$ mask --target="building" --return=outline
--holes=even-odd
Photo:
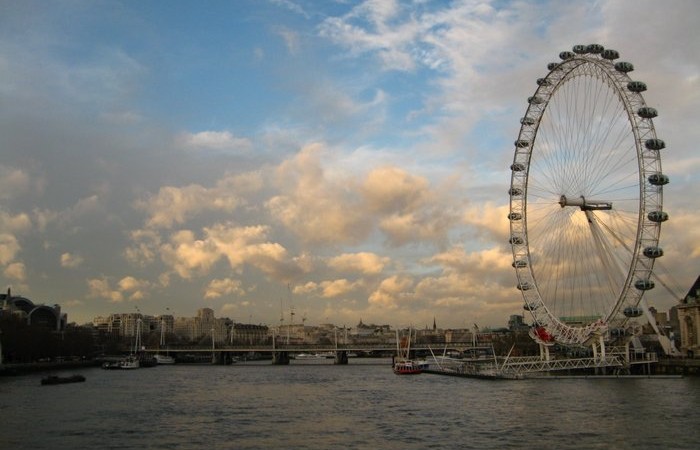
[[[269,331],[267,326],[263,325],[244,324],[240,323],[234,323],[231,330],[231,344],[235,344],[240,345],[244,344],[251,345],[262,345],[267,344]]]
[[[142,334],[158,329],[158,321],[155,317],[142,315],[141,313],[115,313],[106,317],[100,316],[93,318],[93,325],[101,334],[116,337],[135,337],[139,332]]]
[[[197,311],[197,316],[190,318],[175,318],[173,321],[173,333],[180,338],[192,342],[199,341],[206,338],[211,339],[218,344],[226,343],[230,341],[230,337],[229,333],[233,323],[229,318],[216,318],[212,309],[208,308],[202,308]]]
[[[700,275],[678,306],[677,304],[678,320],[680,329],[681,341],[681,352],[688,356],[690,359],[700,355]]]
[[[45,327],[53,331],[58,332],[64,331],[67,323],[67,314],[61,312],[61,307],[57,304],[50,306],[42,304],[35,304],[25,297],[12,295],[10,287],[5,294],[0,294],[0,317],[9,317],[14,316],[26,321],[28,325]]]
[[[507,327],[512,332],[524,332],[528,331],[530,327],[524,320],[524,315],[511,315],[509,319]]]

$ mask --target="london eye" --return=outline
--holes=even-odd
[[[559,54],[560,61],[549,63],[547,75],[536,80],[535,93],[529,98],[514,148],[510,188],[510,241],[518,288],[534,321],[531,336],[541,344],[588,345],[592,342],[610,341],[630,334],[631,320],[644,314],[642,300],[644,293],[655,286],[651,276],[655,259],[664,254],[658,244],[661,225],[669,217],[662,207],[663,186],[670,181],[661,168],[661,155],[666,143],[657,137],[653,122],[658,112],[646,104],[642,94],[647,88],[646,83],[629,78],[634,65],[620,60],[617,51],[593,44],[576,46]]]

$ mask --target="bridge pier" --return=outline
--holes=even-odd
[[[335,354],[334,364],[341,365],[347,365],[348,363],[348,352],[346,351],[336,351]]]
[[[216,352],[212,354],[212,364],[217,365],[228,365],[232,364],[233,359],[230,352],[219,351],[221,352]]]
[[[271,353],[273,357],[272,360],[272,364],[275,365],[289,365],[290,362],[289,353],[285,351],[275,351]]]

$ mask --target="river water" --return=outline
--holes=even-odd
[[[331,361],[294,361],[288,366],[272,366],[268,363],[240,363],[229,366],[177,365],[127,371],[105,371],[94,367],[62,374],[81,373],[88,379],[83,383],[40,387],[40,374],[0,378],[0,449],[427,449],[700,449],[700,377],[677,378],[510,380],[495,381],[446,377],[429,374],[398,376],[392,373],[389,360],[351,359],[348,366],[333,365]]]

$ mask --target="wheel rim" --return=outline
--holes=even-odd
[[[515,146],[510,193],[511,244],[519,288],[536,324],[546,331],[546,339],[534,337],[544,343],[583,344],[593,336],[625,326],[630,317],[635,317],[643,292],[654,285],[649,279],[656,255],[645,249],[658,249],[660,224],[666,216],[662,211],[662,184],[649,181],[652,175],[662,176],[659,145],[648,145],[657,141],[652,119],[656,112],[647,107],[641,94],[645,85],[629,79],[630,63],[614,63],[615,51],[605,51],[599,46],[575,46],[573,52],[561,52],[561,63],[551,64],[547,77],[538,79],[536,92],[530,99]]]

